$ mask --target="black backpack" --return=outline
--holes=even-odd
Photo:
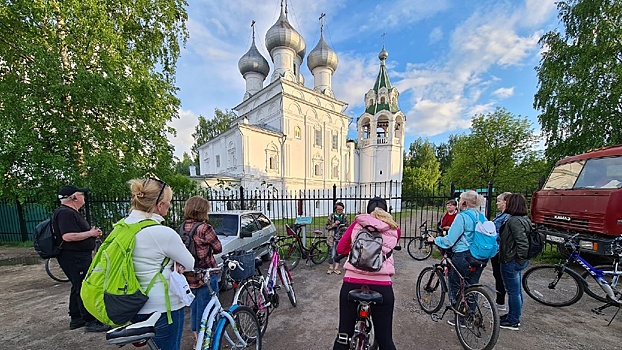
[[[526,235],[529,242],[529,246],[527,258],[532,259],[538,256],[542,251],[546,242],[544,235],[536,230],[532,223],[527,218],[527,224],[525,227],[525,222],[521,220],[521,223],[525,228]]]
[[[51,218],[50,218],[43,221],[36,226],[33,233],[33,239],[34,247],[36,251],[42,259],[47,259],[57,257],[60,253],[61,250],[59,245],[55,244],[57,240],[54,234],[53,226]]]
[[[195,265],[197,266],[198,261],[196,251],[196,246],[193,237],[196,232],[197,228],[205,222],[195,222],[192,227],[189,231],[184,230],[185,222],[184,222],[178,227],[177,231],[186,247],[195,259]]]

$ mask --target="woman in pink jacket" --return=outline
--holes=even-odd
[[[353,333],[357,310],[357,303],[347,301],[348,293],[352,290],[361,288],[364,284],[383,295],[383,304],[376,304],[371,307],[374,323],[374,331],[380,350],[396,350],[392,337],[392,324],[394,305],[394,296],[391,277],[395,272],[393,254],[384,262],[380,271],[372,272],[357,269],[348,262],[344,264],[345,273],[339,299],[339,333],[343,336],[351,337]],[[387,205],[384,199],[377,197],[369,201],[367,208],[367,214],[361,214],[356,216],[353,223],[343,235],[337,247],[337,253],[341,255],[349,254],[352,243],[363,226],[373,225],[382,233],[383,243],[383,254],[387,255],[398,244],[400,233],[397,224],[387,210]],[[334,344],[333,350],[348,350],[350,345],[339,342],[339,335]]]

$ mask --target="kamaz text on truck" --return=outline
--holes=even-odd
[[[613,239],[622,235],[622,144],[587,152],[579,155],[568,157],[557,162],[543,187],[533,195],[531,206],[531,217],[540,232],[546,234],[547,242],[560,243],[567,237],[578,233],[581,250],[600,255],[611,255],[610,244]]]

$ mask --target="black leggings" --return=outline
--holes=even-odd
[[[500,305],[505,305],[506,292],[501,273],[500,267],[499,254],[490,259],[493,271],[493,275],[495,279],[496,295],[496,303]]]
[[[383,295],[383,304],[375,304],[371,306],[371,312],[373,320],[375,337],[379,345],[379,350],[396,350],[392,337],[392,325],[394,305],[394,295],[392,286],[388,285],[368,285],[371,289]],[[344,282],[340,291],[339,302],[339,333],[346,333],[352,337],[357,314],[357,303],[347,300],[348,292],[355,289],[361,288],[364,285]],[[338,344],[336,339],[332,350],[349,350],[349,345]]]

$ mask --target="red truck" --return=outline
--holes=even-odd
[[[618,145],[599,149],[566,158],[557,162],[543,187],[533,195],[531,206],[531,217],[538,230],[546,235],[547,241],[559,244],[567,237],[579,233],[580,250],[599,255],[611,255],[610,245],[613,239],[622,235],[622,145]]]

